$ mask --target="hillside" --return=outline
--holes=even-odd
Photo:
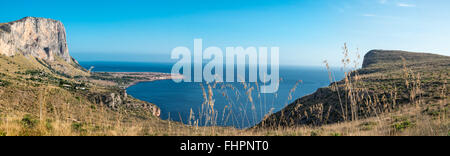
[[[149,121],[156,125],[159,121],[159,108],[153,104],[135,99],[127,95],[124,89],[119,86],[138,81],[149,81],[153,78],[159,78],[161,74],[145,74],[127,73],[118,75],[101,73],[91,73],[79,65],[70,55],[67,47],[65,29],[61,22],[54,20],[42,18],[27,17],[17,21],[1,24],[0,29],[0,134],[7,135],[78,135],[82,134],[89,135],[104,134],[108,128],[117,124],[130,124],[134,122]],[[57,128],[63,125],[67,128],[64,132]]]
[[[315,93],[308,95],[297,100],[280,111],[269,116],[256,126],[259,128],[270,128],[287,127],[307,125],[312,126],[318,126],[330,124],[362,120],[373,117],[379,117],[381,115],[413,108],[418,112],[414,115],[429,115],[432,117],[438,117],[449,118],[447,113],[449,106],[448,85],[450,70],[450,57],[432,54],[397,51],[373,50],[365,55],[363,62],[363,68],[356,71],[348,71],[344,79],[327,87],[318,89]],[[444,128],[449,129],[447,119]],[[414,117],[406,116],[407,120]]]

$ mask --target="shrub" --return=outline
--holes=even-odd
[[[343,136],[339,133],[332,133],[329,135],[334,136]]]
[[[311,131],[310,136],[320,136],[320,132],[316,131]]]
[[[406,120],[404,121],[398,122],[393,124],[393,128],[398,131],[402,131],[415,125],[413,124],[415,123],[410,122],[412,121]]]
[[[3,80],[0,80],[0,87],[5,87],[10,85],[11,83],[7,81]]]
[[[376,122],[365,122],[360,125],[361,126],[361,130],[366,131],[372,130],[377,124]]]
[[[72,129],[78,132],[82,132],[80,133],[84,132],[88,132],[87,131],[84,127],[84,124],[82,123],[74,122],[72,125]]]
[[[38,123],[38,120],[33,116],[29,114],[28,114],[24,116],[21,121],[22,125],[26,128],[31,128],[35,127]]]
[[[47,119],[45,125],[46,129],[48,130],[52,130],[53,128],[52,123],[51,125],[52,121],[53,120]]]
[[[1,130],[0,131],[0,136],[7,136],[7,133]]]

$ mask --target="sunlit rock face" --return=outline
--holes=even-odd
[[[12,22],[0,24],[0,53],[9,56],[13,56],[18,54],[22,54],[26,56],[31,56],[49,61],[55,60],[55,57],[59,57],[66,61],[66,62],[71,63],[72,59],[68,52],[68,48],[66,40],[66,33],[63,24],[59,21],[43,18],[29,17],[25,17],[25,18]]]

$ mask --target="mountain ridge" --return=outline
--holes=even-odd
[[[401,61],[402,58],[408,61],[423,61],[427,59],[433,59],[440,58],[445,59],[446,56],[436,54],[420,52],[412,52],[397,50],[370,50],[364,57],[362,68],[367,68],[371,65],[373,64],[388,63],[392,63],[396,61]]]

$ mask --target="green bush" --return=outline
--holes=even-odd
[[[311,131],[310,136],[320,136],[320,132],[316,131]]]
[[[0,131],[0,136],[7,136],[7,133],[1,130]]]
[[[360,125],[361,126],[361,130],[366,131],[372,130],[377,124],[376,122],[365,122]]]
[[[37,118],[29,114],[28,114],[24,116],[21,121],[22,125],[26,128],[31,128],[35,127],[38,123],[39,122],[38,119],[35,119]]]
[[[334,136],[343,136],[339,133],[332,133],[329,135]]]
[[[3,80],[0,80],[0,87],[5,87],[10,85],[11,83],[7,81]]]
[[[52,130],[53,128],[52,123],[51,125],[52,121],[53,120],[47,119],[45,125],[46,129],[48,130]]]
[[[412,121],[406,120],[404,121],[398,122],[393,124],[393,128],[398,131],[402,131],[415,125],[413,124],[415,123],[410,122]]]
[[[82,123],[74,122],[72,125],[72,129],[78,132],[82,132],[80,133],[84,132],[88,132],[87,131],[84,127],[84,124]]]

